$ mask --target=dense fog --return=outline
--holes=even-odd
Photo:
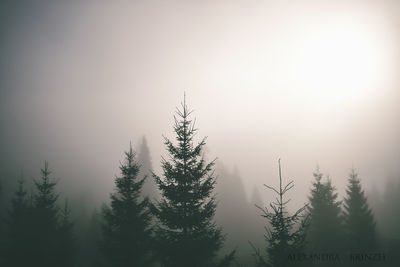
[[[396,1],[289,1],[282,3],[255,1],[240,1],[90,1],[50,3],[46,1],[6,1],[1,4],[0,89],[0,174],[2,211],[8,210],[21,173],[25,178],[28,192],[32,191],[46,160],[56,181],[60,205],[67,198],[80,242],[85,242],[93,216],[98,216],[102,205],[109,203],[120,164],[131,143],[145,169],[162,176],[161,160],[169,158],[163,136],[175,141],[174,116],[185,96],[198,130],[195,143],[207,136],[204,154],[208,162],[216,158],[215,172],[218,178],[215,189],[217,204],[215,219],[227,236],[226,253],[237,247],[240,260],[251,256],[253,250],[248,241],[264,251],[264,227],[268,224],[255,204],[265,206],[276,198],[264,185],[279,186],[278,159],[282,161],[282,176],[285,182],[294,181],[294,187],[287,195],[292,199],[287,208],[292,213],[308,201],[315,171],[318,167],[326,180],[328,176],[338,193],[338,200],[343,200],[351,168],[357,171],[375,217],[379,234],[387,238],[400,238],[398,207],[393,207],[400,188],[400,82],[398,75],[400,52],[400,4]],[[144,190],[153,199],[160,199],[160,194],[151,175],[149,171]]]

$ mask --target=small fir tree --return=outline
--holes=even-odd
[[[141,266],[149,266],[151,262],[150,257],[151,231],[149,227],[151,216],[148,208],[149,204],[148,198],[141,199],[140,196],[142,187],[146,177],[138,180],[139,166],[135,160],[135,155],[131,145],[129,151],[125,153],[125,162],[120,165],[121,176],[115,178],[115,192],[111,194],[111,206],[103,208],[102,213],[104,221],[103,228],[103,233],[104,239],[102,243],[102,251],[106,265],[116,267]]]
[[[344,221],[346,230],[350,240],[350,244],[352,248],[369,249],[376,247],[376,237],[374,217],[370,208],[367,202],[367,199],[362,189],[360,180],[353,167],[349,175],[348,186],[346,191],[347,195],[344,201]]]
[[[283,187],[282,184],[281,165],[279,159],[279,190],[267,185],[263,185],[274,192],[277,196],[275,201],[269,204],[269,208],[256,206],[263,212],[261,216],[267,219],[271,227],[266,227],[267,232],[265,236],[267,243],[267,248],[268,260],[264,260],[258,250],[256,250],[256,255],[258,259],[258,266],[286,267],[292,265],[296,265],[297,261],[290,261],[291,257],[297,257],[303,250],[305,246],[305,237],[307,226],[307,216],[303,213],[308,205],[305,205],[299,209],[292,215],[288,214],[286,206],[290,200],[283,200],[284,196],[288,191],[294,187],[294,182],[291,181]]]
[[[215,257],[222,245],[224,238],[221,231],[213,221],[216,207],[215,197],[213,191],[216,181],[213,172],[214,161],[207,163],[202,154],[205,143],[205,137],[196,146],[193,139],[196,132],[195,123],[191,121],[189,117],[191,113],[188,109],[184,98],[181,110],[177,109],[176,113],[174,131],[176,135],[177,145],[165,137],[165,144],[171,160],[162,159],[163,177],[153,175],[162,194],[161,200],[154,204],[152,209],[160,224],[157,230],[159,259],[164,266],[178,267],[197,266],[215,266]],[[234,251],[222,261],[219,265],[228,265],[232,260]]]

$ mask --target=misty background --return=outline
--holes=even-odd
[[[291,194],[293,209],[306,201],[317,164],[323,173],[329,175],[341,199],[344,195],[349,169],[355,166],[373,207],[379,203],[383,194],[400,183],[400,81],[398,76],[400,53],[400,4],[396,1],[288,1],[281,3],[270,1],[212,1],[93,1],[71,2],[24,1],[16,3],[10,1],[1,3],[0,159],[2,180],[18,177],[22,169],[26,179],[37,178],[45,160],[49,161],[63,198],[76,199],[90,210],[105,202],[113,188],[114,177],[130,141],[138,151],[145,135],[149,149],[154,172],[161,175],[160,160],[166,154],[162,135],[172,138],[173,115],[185,92],[189,107],[194,109],[200,138],[208,135],[206,157],[210,159],[217,158],[220,181],[217,187],[217,199],[221,198],[221,207],[217,217],[221,221],[230,214],[227,195],[231,192],[249,206],[251,220],[259,220],[259,211],[252,205],[256,198],[265,203],[272,198],[261,184],[277,185],[278,158],[282,158],[284,180],[294,180],[296,189]],[[12,195],[12,182],[5,193]],[[234,180],[234,189],[228,186]]]

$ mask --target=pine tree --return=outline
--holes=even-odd
[[[268,229],[266,226],[267,233],[265,237],[268,244],[267,248],[268,258],[268,262],[262,259],[259,253],[256,253],[260,261],[259,266],[285,267],[298,263],[294,261],[290,263],[290,257],[298,254],[302,252],[305,246],[305,238],[307,223],[307,218],[304,214],[307,205],[305,205],[299,209],[292,215],[288,214],[286,206],[291,199],[285,201],[283,198],[288,191],[294,187],[294,182],[291,181],[283,187],[282,184],[281,165],[279,159],[279,190],[267,185],[263,185],[274,192],[277,196],[276,200],[267,207],[263,208],[259,206],[257,207],[263,212],[261,216],[267,219],[271,226]]]
[[[150,263],[150,241],[151,232],[149,228],[149,224],[151,219],[150,215],[148,198],[140,199],[141,190],[146,178],[138,179],[139,166],[135,160],[135,154],[130,146],[129,152],[125,152],[125,162],[120,165],[121,177],[115,177],[116,191],[111,194],[111,206],[108,208],[104,208],[102,212],[104,220],[103,230],[104,240],[102,244],[102,250],[106,265],[115,267],[130,266],[148,266]]]
[[[48,163],[46,161],[45,164],[44,169],[41,169],[41,179],[38,181],[34,181],[36,191],[33,197],[33,207],[32,214],[33,232],[35,244],[32,249],[34,253],[33,258],[33,263],[39,266],[45,267],[50,266],[56,266],[58,263],[58,257],[59,253],[58,249],[59,239],[58,231],[59,221],[59,208],[56,203],[59,195],[55,191],[56,182],[50,176],[51,173],[48,167]]]
[[[337,200],[337,196],[336,190],[332,185],[331,180],[328,178],[326,182],[322,182],[322,174],[317,167],[317,171],[313,174],[315,179],[309,200],[310,202],[308,209],[310,216],[310,224],[308,232],[308,239],[310,244],[310,248],[314,251],[318,250],[333,253],[338,253],[343,244],[344,239],[343,224],[341,213],[341,201]]]
[[[367,199],[361,186],[360,180],[357,173],[352,169],[349,175],[347,191],[346,189],[347,196],[344,201],[344,221],[347,233],[349,237],[352,248],[370,249],[376,247],[376,238],[374,217],[370,208],[367,202]]]
[[[30,217],[31,207],[29,204],[27,197],[27,193],[24,187],[24,180],[22,174],[18,182],[18,187],[11,202],[11,208],[9,212],[9,216],[7,222],[8,225],[7,230],[7,244],[5,254],[5,266],[21,266],[21,267],[30,265],[31,256],[31,247],[32,243],[31,234],[32,229],[30,223]],[[25,255],[22,258],[21,255]]]
[[[37,192],[34,196],[33,202],[36,214],[40,219],[42,223],[43,228],[45,228],[49,231],[54,231],[57,227],[58,217],[59,213],[59,209],[56,203],[59,195],[55,191],[55,187],[57,183],[50,178],[51,173],[48,167],[48,163],[46,161],[45,166],[41,171],[42,176],[40,181],[35,181],[35,185]]]
[[[163,266],[180,267],[195,266],[215,266],[214,259],[222,245],[224,239],[220,228],[213,222],[216,206],[215,198],[213,191],[216,181],[212,170],[215,161],[206,162],[202,153],[205,142],[205,137],[196,146],[193,139],[196,132],[195,123],[191,121],[189,117],[191,113],[188,109],[184,98],[181,109],[177,109],[176,113],[179,119],[174,115],[175,121],[174,131],[176,135],[177,144],[172,143],[169,139],[165,137],[165,144],[171,160],[162,159],[163,177],[153,175],[162,194],[161,200],[154,204],[152,209],[160,223],[157,231],[159,256]],[[224,263],[228,264],[232,259],[234,252],[232,252]]]

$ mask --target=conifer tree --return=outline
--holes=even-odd
[[[33,234],[35,243],[32,249],[33,253],[33,263],[40,267],[55,266],[59,263],[58,260],[59,251],[58,253],[59,237],[58,233],[59,219],[59,208],[56,203],[59,195],[55,191],[56,182],[50,176],[51,173],[48,167],[48,163],[46,161],[45,164],[44,169],[41,169],[41,177],[39,181],[34,181],[36,191],[33,197],[32,223],[34,228]]]
[[[145,178],[138,179],[139,166],[135,160],[135,154],[131,146],[129,151],[125,153],[125,162],[120,165],[121,176],[115,178],[115,192],[111,194],[111,206],[103,209],[102,213],[104,221],[103,229],[104,241],[102,244],[102,252],[107,266],[119,267],[138,266],[148,266],[150,263],[150,239],[151,233],[149,225],[151,219],[148,207],[149,203],[148,198],[140,199],[141,191]]]
[[[163,177],[153,175],[162,194],[161,200],[154,204],[152,209],[160,224],[157,230],[158,244],[158,255],[163,266],[173,267],[202,266],[216,266],[215,257],[222,245],[224,239],[220,229],[216,225],[213,220],[216,207],[215,197],[213,191],[216,181],[213,172],[214,161],[207,163],[202,152],[205,142],[205,137],[195,146],[193,138],[197,131],[195,124],[189,117],[192,112],[189,111],[184,97],[181,110],[176,111],[174,131],[176,135],[177,145],[164,136],[166,146],[170,157],[169,161],[162,159]],[[233,252],[219,264],[228,265],[232,259],[234,252]]]
[[[267,185],[263,185],[274,192],[277,196],[275,201],[265,208],[258,206],[257,207],[263,212],[261,216],[267,219],[271,227],[266,227],[267,233],[265,237],[268,243],[267,247],[268,261],[264,260],[258,252],[256,254],[259,260],[258,265],[262,266],[285,267],[297,264],[297,261],[290,261],[290,257],[297,257],[298,254],[302,252],[305,246],[305,237],[307,225],[307,216],[305,216],[304,212],[307,206],[305,205],[296,211],[293,215],[289,215],[286,206],[290,200],[284,200],[284,196],[288,191],[294,187],[294,182],[291,181],[283,187],[282,182],[281,168],[280,159],[279,160],[279,190]]]
[[[11,202],[11,208],[8,215],[7,240],[7,244],[5,254],[6,266],[21,266],[21,267],[30,265],[32,240],[31,237],[33,229],[30,224],[31,220],[30,216],[31,210],[27,197],[27,193],[24,187],[24,180],[22,174],[18,182],[18,187]],[[22,258],[21,255],[25,255]]]
[[[344,201],[344,221],[346,230],[349,237],[352,248],[359,248],[363,249],[374,248],[376,245],[376,238],[374,217],[370,208],[367,202],[367,199],[362,189],[360,180],[353,167],[349,175],[348,186],[346,191],[347,195]]]
[[[310,224],[308,232],[308,238],[310,245],[309,249],[336,253],[340,251],[338,251],[342,246],[344,241],[343,222],[341,212],[341,201],[336,200],[338,195],[335,191],[336,190],[332,185],[331,180],[328,178],[326,182],[322,182],[322,174],[317,167],[317,171],[313,174],[315,179],[309,198],[309,204],[308,209],[310,216]]]

